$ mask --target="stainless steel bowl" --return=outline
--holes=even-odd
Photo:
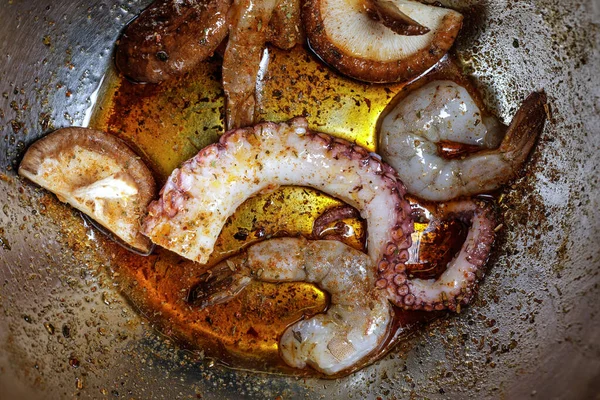
[[[121,295],[110,268],[111,257],[93,238],[94,232],[76,212],[62,206],[29,183],[16,177],[15,170],[26,146],[52,129],[70,125],[85,125],[98,88],[112,57],[114,44],[122,27],[150,2],[146,1],[10,1],[3,2],[0,17],[0,300],[0,397],[9,398],[123,397],[128,398],[424,398],[596,398],[600,392],[600,279],[599,158],[600,140],[600,8],[596,0],[450,1],[444,3],[466,12],[467,22],[457,45],[457,55],[484,92],[488,104],[500,117],[508,120],[525,94],[544,87],[548,94],[552,118],[538,144],[525,177],[517,181],[503,200],[504,228],[476,302],[461,313],[434,322],[373,365],[346,378],[331,381],[262,374],[225,368],[195,352],[184,351],[159,334]],[[64,242],[71,234],[83,238],[76,244]]]

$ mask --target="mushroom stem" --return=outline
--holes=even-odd
[[[411,18],[403,12],[392,2],[388,0],[363,0],[362,5],[363,11],[373,20],[379,22],[396,33],[401,35],[408,36],[424,35],[430,31],[430,29]]]

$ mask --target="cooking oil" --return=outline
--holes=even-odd
[[[310,373],[293,371],[282,362],[278,354],[278,340],[286,327],[298,320],[326,310],[328,299],[326,293],[308,283],[251,283],[241,294],[224,304],[198,309],[186,302],[187,294],[201,275],[217,262],[258,241],[279,236],[311,236],[314,221],[327,210],[345,205],[339,200],[307,187],[283,187],[268,193],[261,193],[247,200],[228,220],[219,237],[208,265],[198,264],[159,248],[150,257],[142,257],[115,246],[113,264],[123,283],[121,287],[135,305],[164,334],[178,340],[183,346],[203,349],[205,354],[233,367],[285,372]],[[220,61],[217,56],[200,64],[196,70],[176,80],[153,85],[132,83],[114,71],[110,71],[100,92],[99,101],[91,120],[91,127],[109,132],[127,141],[148,163],[160,184],[180,164],[206,146],[217,141],[224,130],[224,96],[221,84]],[[259,120],[280,122],[299,115],[307,118],[310,128],[346,139],[375,152],[378,118],[406,85],[402,84],[383,85],[358,82],[341,76],[321,62],[306,48],[297,46],[289,52],[269,47],[269,66],[258,84],[257,115]],[[419,251],[411,256],[408,268],[417,277],[430,278],[439,273],[464,236],[464,227],[453,222],[428,231],[428,222],[422,221],[413,237]],[[374,357],[383,354],[411,327],[418,326],[419,322],[434,317],[435,313],[408,312],[396,309],[394,328],[390,338]],[[357,217],[343,220],[351,233],[342,239],[349,245],[363,251],[367,229],[365,221]],[[454,71],[446,65],[442,64],[441,71]]]

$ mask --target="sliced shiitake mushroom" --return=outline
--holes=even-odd
[[[73,127],[60,129],[33,143],[28,149],[19,167],[19,174],[27,178],[55,194],[58,198],[83,212],[104,227],[137,252],[148,254],[152,248],[152,242],[139,232],[141,218],[145,215],[147,206],[155,194],[155,182],[151,172],[136,154],[121,140],[113,136],[97,130]]]
[[[405,15],[404,23],[410,25],[412,21],[430,30],[427,34],[408,36],[398,34],[386,26],[383,20],[375,21],[362,0],[307,0],[303,6],[302,15],[309,44],[315,53],[327,63],[346,75],[359,80],[370,82],[390,82],[405,81],[420,75],[440,60],[453,44],[462,25],[462,14],[452,10],[407,0],[390,0],[395,6],[398,15]]]
[[[157,0],[128,25],[118,42],[115,58],[117,68],[130,79],[141,82],[156,83],[180,75],[193,69],[198,63],[211,56],[215,50],[227,35],[228,30],[226,17],[231,1],[227,0]]]

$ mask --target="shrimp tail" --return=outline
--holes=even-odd
[[[509,160],[516,169],[523,165],[532,148],[543,129],[546,120],[547,96],[543,90],[529,95],[518,110],[513,119],[499,148],[505,159]]]
[[[533,93],[524,101],[507,129],[492,117],[486,117],[465,88],[451,81],[433,81],[411,93],[393,108],[383,119],[380,131],[380,150],[384,160],[394,167],[410,193],[426,200],[441,201],[493,191],[518,176],[544,127],[547,112],[546,95],[543,91]],[[463,149],[476,150],[464,153],[448,152],[444,149],[448,142],[460,143]]]
[[[201,309],[214,305],[224,303],[234,298],[242,292],[253,280],[248,270],[230,259],[220,263],[199,277],[199,282],[190,289],[186,300],[188,303]]]

